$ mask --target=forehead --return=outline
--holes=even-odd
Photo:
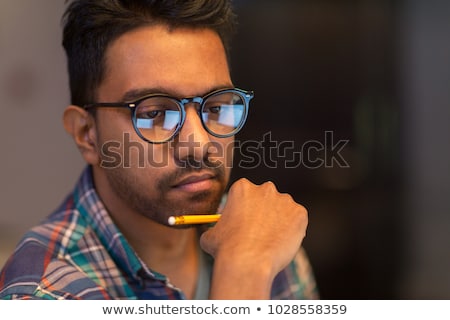
[[[231,81],[224,47],[219,36],[214,31],[207,29],[193,29],[179,28],[172,30],[163,25],[143,27],[126,33],[115,40],[108,48],[105,55],[105,62],[106,70],[104,79],[98,91],[99,98],[106,102],[106,99],[117,99],[130,90],[139,90],[143,88],[163,88],[167,91],[182,96],[198,95],[214,87],[231,85]]]

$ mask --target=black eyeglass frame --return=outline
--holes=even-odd
[[[226,89],[221,89],[210,92],[203,96],[190,97],[181,99],[162,93],[157,93],[146,95],[136,100],[129,102],[120,102],[116,103],[112,102],[104,103],[97,103],[87,104],[82,107],[86,110],[99,107],[113,107],[128,108],[131,112],[131,118],[135,132],[137,133],[140,138],[149,143],[155,144],[159,144],[167,142],[173,139],[179,132],[183,126],[186,116],[185,105],[189,103],[197,103],[199,106],[197,112],[200,118],[203,128],[211,135],[219,138],[225,138],[230,137],[236,134],[241,130],[247,119],[250,101],[254,96],[254,92],[236,88],[224,88]],[[167,139],[160,141],[152,141],[144,137],[137,126],[136,109],[141,102],[153,97],[162,97],[171,99],[176,103],[181,111],[181,118],[173,134]],[[210,97],[222,93],[232,93],[241,97],[244,102],[244,112],[241,120],[238,126],[231,132],[227,134],[218,134],[211,131],[206,125],[201,114],[205,106],[205,101]]]

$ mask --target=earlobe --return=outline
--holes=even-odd
[[[92,165],[96,165],[99,161],[99,155],[97,145],[97,133],[94,119],[87,111],[77,106],[71,105],[65,109],[63,116],[63,124],[65,129],[72,137],[86,162]]]

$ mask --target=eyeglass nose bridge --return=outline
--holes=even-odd
[[[179,102],[184,110],[186,109],[186,105],[192,103],[194,103],[198,105],[197,109],[197,113],[201,114],[200,113],[200,110],[202,105],[204,101],[204,98],[200,97],[191,97],[187,98],[180,99]]]

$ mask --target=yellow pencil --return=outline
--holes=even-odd
[[[202,224],[216,222],[220,219],[220,214],[206,214],[204,215],[191,215],[173,216],[169,217],[168,221],[169,225],[176,225],[195,224]]]

